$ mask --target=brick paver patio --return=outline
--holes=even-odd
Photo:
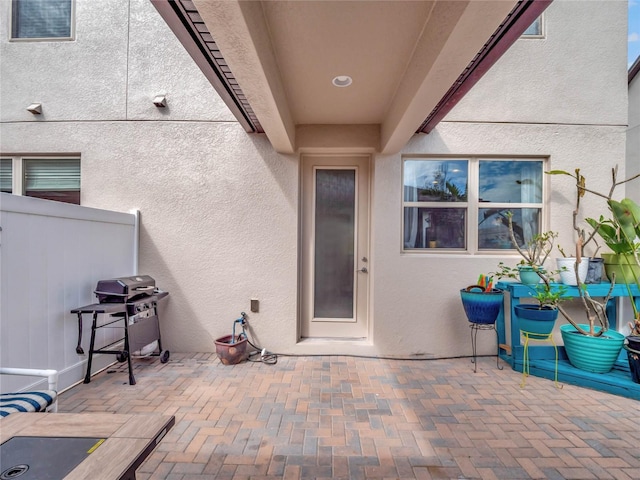
[[[134,360],[137,385],[129,386],[125,363],[95,376],[90,384],[81,384],[61,394],[59,405],[60,412],[102,412],[176,415],[176,424],[138,471],[137,479],[203,480],[208,479],[545,479],[640,479],[640,402],[569,385],[557,389],[552,381],[529,376],[525,389],[520,388],[521,375],[507,366],[501,371],[496,368],[495,358],[481,358],[475,375],[469,359],[414,361],[358,358],[341,356],[305,357],[279,357],[277,364],[247,363],[224,367],[213,354],[173,354],[168,364],[161,364],[158,357]]]

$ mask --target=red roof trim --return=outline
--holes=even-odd
[[[188,0],[150,0],[170,28],[196,63],[233,114],[247,132],[264,133],[262,126],[224,59],[192,1]]]
[[[429,133],[449,112],[480,79],[542,13],[553,0],[521,0],[514,8],[478,54],[465,69],[442,99],[421,125],[416,133]]]

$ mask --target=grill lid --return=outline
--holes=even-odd
[[[94,293],[97,295],[99,303],[124,303],[143,296],[147,296],[153,294],[155,287],[155,281],[150,275],[136,275],[138,276],[122,277],[99,281]]]

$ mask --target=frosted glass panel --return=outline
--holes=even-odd
[[[316,171],[315,236],[314,303],[314,318],[352,318],[354,313],[354,276],[355,272],[354,255],[355,225],[355,170],[339,169],[322,169]]]

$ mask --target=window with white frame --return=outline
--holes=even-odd
[[[8,156],[0,158],[0,184],[2,192],[68,203],[80,204],[80,159],[67,157],[35,157]]]
[[[73,26],[74,0],[12,0],[12,6],[11,17],[12,21],[11,30],[11,40],[27,39],[32,40],[71,40],[73,36]]]
[[[534,21],[525,31],[521,36],[532,38],[539,38],[544,36],[543,29],[543,17],[539,15]]]
[[[508,218],[511,213],[517,242],[522,245],[534,235],[541,232],[543,209],[543,179],[544,159],[484,158],[480,157],[440,158],[404,157],[403,162],[403,251],[445,251],[479,253],[513,248],[508,229]]]

